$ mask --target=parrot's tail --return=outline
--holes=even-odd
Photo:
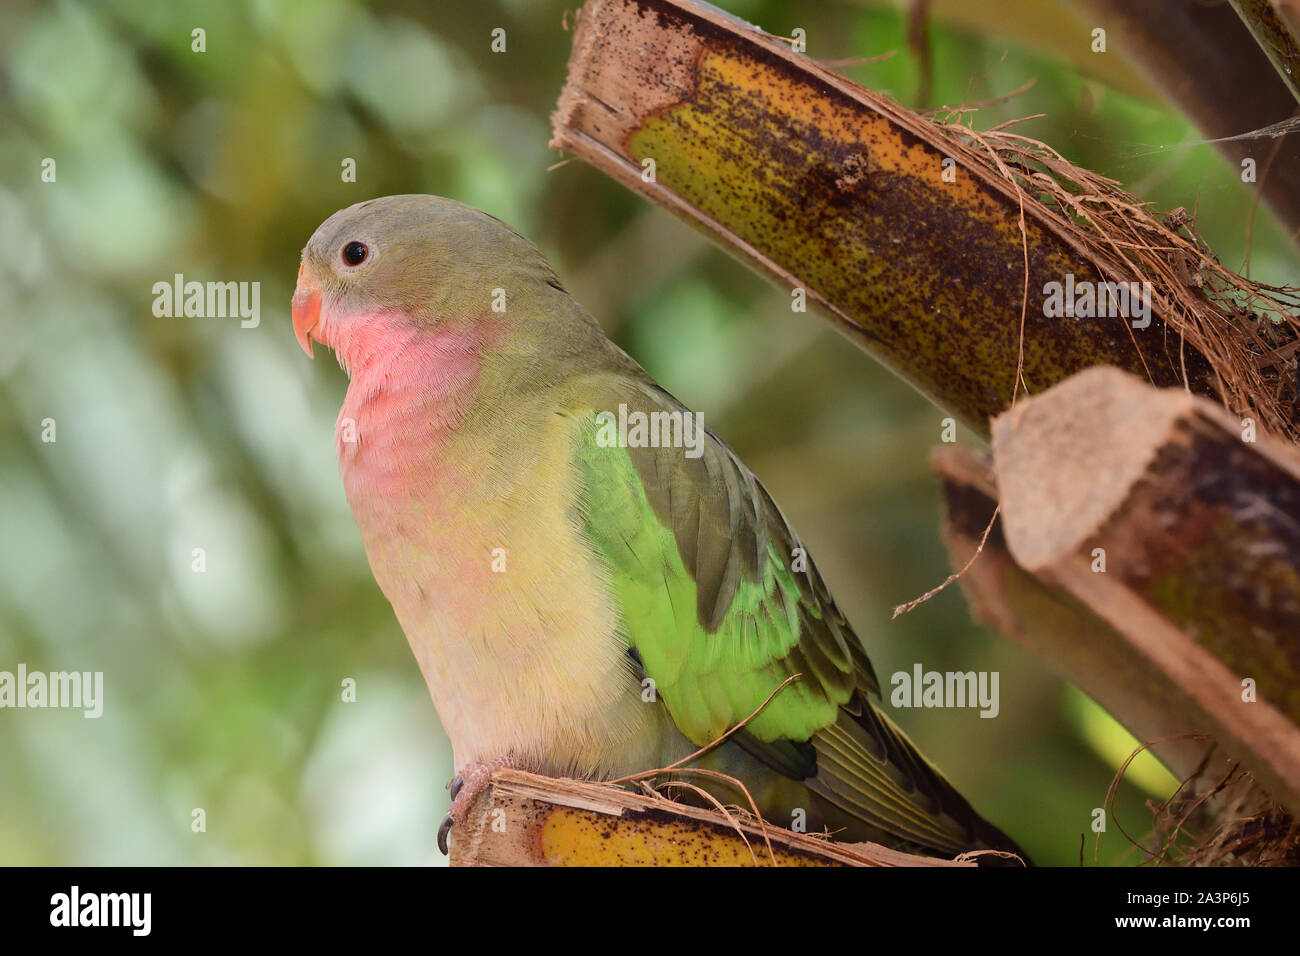
[[[994,850],[1016,855],[1017,859],[990,854],[979,857],[981,865],[1029,865],[1028,857],[1013,840],[996,827],[984,820],[888,717],[863,696],[857,694],[835,722],[816,732],[811,741],[817,756],[817,775],[806,782],[808,788],[841,810],[920,849],[955,856],[974,850]]]

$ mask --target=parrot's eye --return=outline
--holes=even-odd
[[[342,252],[342,257],[345,263],[351,266],[356,266],[362,263],[366,258],[368,254],[368,249],[366,245],[358,241],[351,241],[344,246]]]

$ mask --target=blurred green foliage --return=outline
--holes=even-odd
[[[565,3],[314,0],[109,0],[6,4],[0,14],[0,460],[0,667],[105,672],[105,714],[95,721],[71,710],[0,710],[0,864],[438,863],[433,836],[446,807],[451,757],[406,642],[370,575],[337,475],[331,428],[347,381],[331,363],[307,363],[292,338],[287,311],[301,245],[334,209],[383,193],[435,192],[487,209],[540,242],[574,293],[651,372],[736,446],[800,529],[883,675],[910,668],[1001,671],[1001,716],[983,721],[972,711],[903,711],[896,717],[984,813],[1015,836],[1042,863],[1078,863],[1080,840],[1131,742],[1109,718],[1014,646],[974,624],[956,587],[894,623],[889,610],[946,577],[937,488],[925,462],[943,414],[686,228],[577,162],[552,170],[548,122],[569,51]],[[1032,53],[935,26],[933,103],[912,102],[920,78],[898,12],[832,2],[794,5],[749,0],[722,5],[777,34],[804,27],[813,57],[873,56],[897,48],[894,59],[845,72],[916,107],[987,99],[1039,77],[1030,93],[976,114],[981,127],[1030,113],[1049,114],[1020,128],[1166,206],[1196,207],[1201,227],[1229,265],[1242,262],[1250,197],[1210,147],[1158,150],[1196,137],[1181,117]],[[260,282],[263,321],[155,317],[152,285],[181,273],[188,279]],[[1295,270],[1286,240],[1261,210],[1253,235],[1255,276],[1282,280]],[[1117,812],[1138,833],[1149,815],[1132,780],[1122,787]],[[1158,796],[1170,786],[1157,766],[1137,776]],[[1117,860],[1125,844],[1113,828],[1103,841],[1103,860]],[[495,27],[507,30],[507,52],[490,51]],[[340,699],[344,679],[356,679],[357,702]],[[340,177],[345,157],[356,161],[356,183]],[[41,180],[43,159],[55,159],[55,182]],[[41,441],[44,420],[55,421],[57,441]],[[206,572],[193,572],[194,548],[204,549]],[[205,810],[206,831],[192,831],[194,809]],[[205,52],[194,52],[193,29],[205,30]]]

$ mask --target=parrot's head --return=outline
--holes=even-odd
[[[348,344],[359,337],[375,339],[387,332],[405,333],[409,328],[431,329],[444,322],[470,318],[493,319],[493,295],[505,286],[518,289],[529,284],[554,282],[554,273],[535,247],[500,220],[453,200],[429,195],[396,195],[364,201],[336,212],[319,226],[304,248],[292,305],[293,327],[299,342],[310,358],[313,339],[334,349],[342,360]]]

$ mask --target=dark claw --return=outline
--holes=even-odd
[[[463,787],[464,783],[462,775],[458,773],[452,780],[449,785],[451,799],[454,801],[457,796]]]
[[[444,856],[449,856],[448,843],[448,836],[453,824],[452,818],[449,812],[442,822],[437,833],[437,846]],[[460,780],[459,775],[453,783],[453,787],[456,787]]]

